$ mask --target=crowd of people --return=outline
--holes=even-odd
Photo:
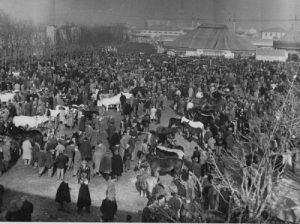
[[[292,74],[283,64],[242,59],[204,58],[196,60],[183,59],[164,55],[150,55],[136,54],[128,55],[102,51],[92,54],[58,55],[48,60],[44,59],[36,60],[29,66],[24,62],[20,68],[1,69],[1,91],[15,91],[14,99],[1,103],[0,135],[5,135],[15,116],[51,116],[50,110],[54,110],[56,106],[69,107],[73,105],[84,105],[95,113],[89,118],[78,110],[61,110],[57,118],[51,120],[43,128],[44,141],[42,145],[28,138],[21,143],[21,157],[24,161],[25,166],[32,166],[37,169],[38,176],[44,176],[46,171],[51,178],[56,172],[56,179],[65,184],[66,171],[77,178],[80,185],[78,201],[78,213],[85,207],[90,212],[91,201],[88,186],[92,177],[102,176],[107,180],[119,180],[123,173],[133,169],[132,163],[148,154],[156,143],[155,136],[149,132],[149,123],[160,124],[162,115],[172,100],[172,107],[178,115],[187,117],[193,121],[196,113],[190,112],[198,105],[211,105],[214,111],[211,115],[215,122],[206,123],[198,146],[190,159],[201,166],[202,176],[210,174],[207,164],[211,152],[221,157],[223,148],[230,153],[234,145],[236,133],[248,134],[253,126],[257,133],[266,134],[272,120],[277,118],[275,112],[282,101],[282,96],[287,93]],[[119,127],[114,117],[109,117],[106,122],[100,122],[103,111],[102,106],[97,104],[104,94],[116,95],[121,92],[128,92],[136,88],[140,89],[129,99],[121,95],[123,121]],[[0,176],[10,168],[12,153],[13,135],[10,140],[3,140],[0,150]],[[101,211],[105,221],[112,221],[117,208],[114,194],[107,193],[107,198],[102,202]],[[63,210],[63,202],[71,202],[68,193],[62,193],[63,197],[55,198]],[[277,137],[273,148],[274,152],[281,147],[280,135],[287,134],[282,130]],[[61,185],[59,191],[65,192],[68,187]],[[130,105],[131,111],[127,113],[126,105]],[[293,153],[295,162],[297,153]],[[18,75],[14,70],[21,71]],[[294,151],[296,147],[289,147]],[[214,97],[217,92],[220,96]]]

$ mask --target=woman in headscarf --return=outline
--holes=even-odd
[[[100,210],[102,214],[102,220],[105,222],[112,222],[114,221],[114,217],[118,209],[116,201],[116,197],[115,184],[110,181],[109,180],[108,187],[106,193],[106,197],[102,202],[101,207],[100,205]]]
[[[106,151],[103,158],[102,158],[100,166],[100,171],[103,175],[106,180],[110,179],[109,178],[110,173],[111,175],[112,169],[112,152],[108,149],[106,149]]]
[[[63,181],[59,186],[58,190],[57,191],[55,201],[59,203],[60,206],[58,210],[61,211],[65,210],[64,209],[64,203],[70,203],[71,201],[70,193],[70,189],[68,183],[67,183]]]
[[[90,213],[91,199],[88,184],[90,180],[90,169],[88,166],[86,161],[84,160],[78,172],[78,182],[80,185],[80,186],[77,203],[77,212],[80,213],[81,213],[83,207],[85,207],[87,212]]]

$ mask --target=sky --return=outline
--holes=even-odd
[[[192,22],[192,17],[199,18],[202,23],[225,23],[230,26],[234,24],[228,19],[236,19],[236,26],[244,28],[252,28],[260,29],[272,27],[280,27],[288,29],[293,24],[300,29],[300,21],[297,22],[292,21],[297,15],[300,20],[300,0],[4,0],[0,0],[0,9],[1,9],[17,19],[24,20],[31,20],[36,24],[48,25],[53,24],[60,25],[69,22],[80,24],[87,24],[91,25],[113,23],[126,23],[133,26],[143,27],[147,19],[167,19],[175,21],[178,20],[178,12],[183,1],[184,11],[183,15],[187,25]],[[55,1],[55,21],[53,18],[53,2]]]

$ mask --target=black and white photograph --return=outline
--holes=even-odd
[[[112,222],[217,223],[269,223],[284,224],[300,223],[300,15],[300,0],[0,0],[0,222]]]

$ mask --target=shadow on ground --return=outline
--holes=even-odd
[[[34,211],[32,215],[32,221],[38,222],[39,221],[45,221],[52,222],[50,221],[63,222],[100,222],[100,211],[99,207],[92,206],[90,214],[89,214],[84,210],[79,214],[77,214],[77,208],[76,203],[73,202],[66,205],[66,211],[58,211],[58,204],[52,199],[48,198],[15,191],[10,189],[6,189],[3,198],[3,203],[2,212],[0,215],[0,221],[5,221],[5,216],[6,212],[9,207],[10,201],[15,200],[19,200],[20,198],[25,196],[27,200],[28,200],[34,204]],[[118,211],[115,217],[115,222],[126,222],[127,215],[132,215],[132,221],[136,222],[140,222],[139,218],[140,214],[122,211]]]

